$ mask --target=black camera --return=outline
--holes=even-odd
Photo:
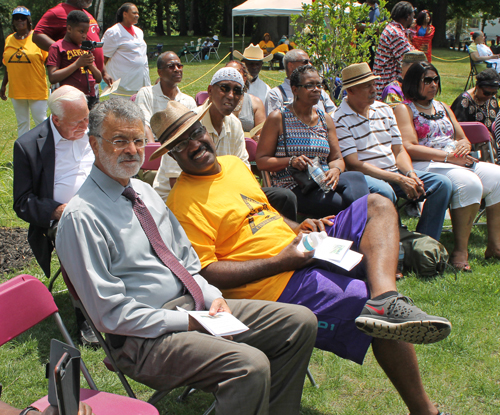
[[[81,48],[83,50],[91,51],[97,48],[102,48],[103,46],[103,42],[99,42],[87,40],[83,40],[85,41],[82,41]]]

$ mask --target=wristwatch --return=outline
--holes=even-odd
[[[37,408],[30,406],[28,407],[21,411],[22,412],[18,415],[27,415],[29,412],[34,411],[38,412],[39,414],[39,410]]]

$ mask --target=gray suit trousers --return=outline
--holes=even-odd
[[[306,370],[315,341],[317,328],[317,319],[311,311],[302,306],[254,300],[227,300],[228,304],[234,315],[250,327],[248,331],[235,336],[232,341],[195,331],[169,333],[154,339],[128,337],[122,347],[111,350],[118,366],[124,373],[133,379],[157,390],[168,390],[187,385],[214,394],[216,398],[216,414],[252,415],[257,414],[289,415],[298,414]]]

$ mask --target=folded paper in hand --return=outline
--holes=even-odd
[[[209,311],[189,311],[179,307],[176,308],[180,311],[185,312],[195,319],[210,333],[215,336],[229,336],[238,334],[247,331],[249,328],[230,313],[222,312],[217,313],[213,316],[209,315]]]
[[[312,232],[308,234],[304,234],[297,247],[300,252],[306,252],[314,250],[314,258],[325,260],[349,271],[355,267],[361,260],[364,255],[349,249],[352,245],[352,241],[345,240],[337,238],[330,237],[324,232]]]

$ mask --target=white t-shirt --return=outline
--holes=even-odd
[[[135,34],[133,37],[119,22],[106,31],[102,39],[104,43],[103,48],[104,57],[110,58],[105,66],[109,74],[114,80],[121,79],[119,91],[126,92],[132,94],[137,92],[141,87],[151,85],[149,73],[147,54],[147,45],[144,40],[143,32],[140,28],[133,26]]]

